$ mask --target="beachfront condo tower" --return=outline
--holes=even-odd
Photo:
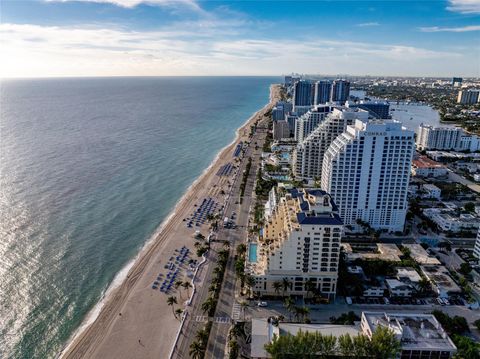
[[[253,275],[256,281],[253,291],[262,295],[311,295],[315,293],[326,298],[334,298],[336,292],[341,239],[343,232],[343,224],[337,212],[337,208],[330,195],[320,189],[294,189],[286,190],[278,187],[274,195],[278,197],[273,204],[269,215],[258,239],[258,243],[249,243],[249,258],[246,265],[246,269],[249,274]]]
[[[366,222],[374,229],[392,231],[403,231],[408,206],[407,199],[407,192],[414,149],[414,132],[405,129],[400,122],[392,120],[372,120],[367,123],[356,119],[354,126],[347,126],[347,130],[335,139],[325,153],[323,163],[321,183],[321,188],[325,191],[329,192],[338,207],[340,215],[347,229],[356,230],[361,229],[358,220]]]
[[[333,82],[331,94],[331,101],[334,102],[338,102],[342,104],[346,102],[348,100],[350,93],[350,82],[346,80],[344,80],[338,79]]]
[[[314,105],[325,104],[329,102],[330,101],[330,97],[332,85],[331,81],[325,80],[320,80],[322,81],[317,81],[314,85]]]
[[[302,142],[298,143],[293,153],[293,158],[292,162],[294,175],[297,180],[313,180],[320,181],[324,156],[325,152],[333,141],[338,136],[346,130],[347,125],[353,125],[355,118],[365,122],[368,121],[369,112],[361,109],[335,108],[327,115],[325,120],[318,125],[311,133],[306,136]]]
[[[328,114],[332,111],[333,107],[328,105],[317,105],[317,106],[305,113],[295,120],[295,126],[294,137],[296,141],[301,142],[305,138],[325,119]]]
[[[296,107],[311,106],[313,105],[314,95],[314,87],[311,81],[305,80],[300,80],[295,83],[293,87],[293,111],[295,111]]]

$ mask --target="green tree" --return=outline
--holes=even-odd
[[[189,354],[192,359],[199,359],[203,358],[205,353],[205,349],[203,345],[200,343],[195,341],[191,343],[189,349]]]
[[[176,315],[174,311],[174,305],[177,304],[177,298],[175,296],[171,296],[167,298],[167,304],[172,307],[172,312],[176,318]]]
[[[480,359],[480,343],[476,342],[470,338],[465,336],[454,334],[452,339],[458,350],[454,358],[463,359]]]
[[[291,291],[292,287],[292,283],[288,278],[284,277],[282,280],[283,294],[284,297],[285,295],[285,293],[289,288]]]
[[[191,296],[190,295],[189,290],[189,288],[192,288],[192,286],[190,282],[188,281],[184,281],[182,285],[182,286],[186,291],[187,289],[187,297]]]
[[[216,305],[216,301],[213,297],[209,297],[202,303],[201,308],[201,310],[205,313],[213,314],[214,309],[215,310]]]
[[[204,328],[203,328],[196,333],[195,338],[205,349],[206,346],[208,341],[209,335],[208,331]]]
[[[385,327],[378,327],[372,335],[370,342],[370,347],[371,353],[374,357],[379,359],[396,358],[401,349],[401,344],[396,338],[394,332],[389,329]]]
[[[460,265],[459,272],[464,275],[468,275],[472,270],[472,268],[470,264],[465,262]]]
[[[474,212],[475,210],[475,203],[471,202],[469,202],[464,205],[465,212],[466,211],[470,212]]]
[[[294,312],[295,306],[295,302],[293,298],[291,297],[287,297],[284,301],[284,307],[286,308],[289,313],[289,319],[291,322],[291,316]]]
[[[274,290],[277,295],[278,295],[280,291],[282,288],[282,282],[278,281],[274,281],[272,285]]]
[[[177,308],[175,311],[175,317],[179,320],[181,320],[181,316],[183,312],[184,311],[180,308]]]
[[[307,299],[309,295],[309,294],[314,292],[316,289],[316,282],[311,278],[309,278],[304,284],[304,290],[305,288]]]

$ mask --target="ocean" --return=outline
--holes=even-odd
[[[152,236],[190,185],[208,166],[220,150],[234,139],[236,130],[255,112],[268,102],[269,85],[282,80],[275,77],[168,77],[164,78],[101,78],[2,80],[0,95],[0,358],[54,358],[102,297],[117,273],[129,263]]]

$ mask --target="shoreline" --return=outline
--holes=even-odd
[[[269,90],[269,101],[260,109],[252,114],[235,132],[235,136],[231,142],[219,150],[210,163],[185,191],[179,199],[177,203],[134,257],[123,266],[113,279],[104,292],[98,303],[88,312],[80,325],[72,334],[61,350],[55,357],[59,358],[82,357],[94,347],[99,344],[106,334],[106,330],[115,319],[119,307],[125,304],[127,299],[154,256],[159,254],[163,247],[173,240],[170,235],[174,225],[182,224],[182,219],[185,215],[185,211],[190,209],[190,203],[202,189],[203,182],[207,182],[216,176],[216,168],[228,159],[230,159],[229,154],[245,135],[249,133],[249,127],[262,115],[271,108],[276,100],[275,92],[279,85],[271,84]]]

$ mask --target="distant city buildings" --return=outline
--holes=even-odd
[[[462,84],[463,79],[460,77],[453,77],[452,80],[452,86],[457,87],[461,86]]]
[[[472,90],[468,89],[470,90],[461,90],[458,92],[457,103],[464,104],[475,104],[475,103],[479,102],[480,92],[480,90]]]
[[[249,254],[245,271],[254,276],[256,283],[252,291],[265,295],[279,295],[279,289],[275,287],[274,282],[282,282],[285,278],[290,284],[282,291],[292,295],[302,295],[306,293],[305,282],[309,281],[313,283],[318,293],[332,299],[336,292],[341,239],[343,232],[343,224],[337,212],[337,208],[329,194],[318,189],[295,189],[283,190],[276,200],[276,194],[272,192],[268,208],[269,215],[260,235],[258,243],[250,243]]]
[[[391,231],[403,231],[408,204],[407,199],[407,192],[410,176],[411,164],[414,147],[414,133],[403,128],[399,122],[390,120],[383,121],[375,120],[366,124],[356,119],[354,126],[347,126],[346,131],[334,140],[324,155],[321,184],[322,189],[331,194],[339,209],[339,213],[345,225],[358,228],[358,220],[366,222],[373,228]]]
[[[368,112],[363,110],[344,108],[334,108],[332,112],[327,115],[325,120],[322,122],[298,144],[293,154],[292,165],[294,174],[296,179],[307,180],[311,180],[315,179],[320,182],[321,177],[324,153],[328,148],[335,138],[346,130],[347,125],[352,125],[355,119],[359,119],[365,122],[368,122]]]

